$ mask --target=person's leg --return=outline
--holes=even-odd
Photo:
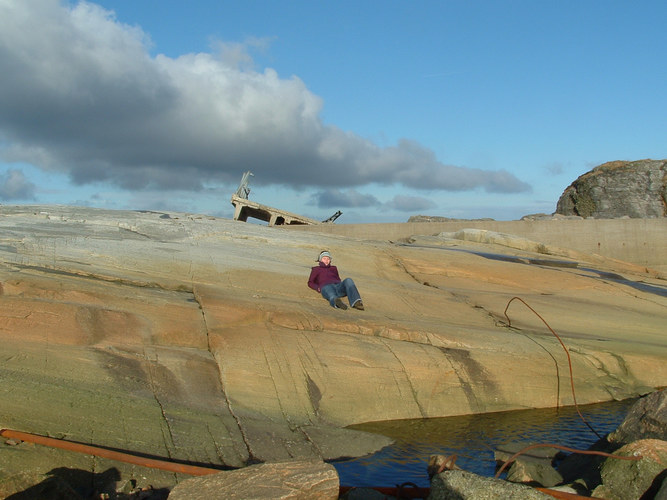
[[[347,295],[350,306],[355,307],[356,303],[363,309],[363,304],[359,293],[355,284],[351,278],[345,278],[341,283],[345,291],[345,295]]]
[[[346,308],[345,304],[339,298],[345,295],[345,290],[342,283],[335,283],[333,284],[329,284],[322,287],[321,292],[322,296],[328,301],[332,307],[337,308]]]

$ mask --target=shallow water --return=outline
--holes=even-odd
[[[477,255],[492,260],[554,268],[578,269],[584,272],[579,275],[597,279],[611,281],[634,288],[643,292],[657,295],[663,297],[667,297],[667,286],[655,283],[651,284],[640,281],[633,281],[615,273],[611,273],[588,267],[582,267],[578,262],[572,261],[560,260],[549,258],[533,258],[479,251],[463,248],[447,247],[443,247],[431,245],[419,245],[405,244],[402,246],[410,246],[428,248],[435,248],[447,251],[462,252]]]
[[[342,486],[396,486],[409,481],[421,487],[429,487],[427,465],[431,455],[458,455],[456,465],[468,471],[492,477],[495,473],[494,449],[502,449],[504,445],[514,445],[540,443],[551,443],[578,449],[586,449],[599,439],[581,419],[574,407],[556,409],[526,410],[456,417],[395,421],[361,424],[349,428],[385,435],[395,440],[394,444],[370,456],[347,461],[333,463],[338,472]],[[579,406],[584,418],[599,435],[603,436],[612,431],[621,423],[634,400]]]

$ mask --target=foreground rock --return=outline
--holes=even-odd
[[[607,218],[617,218],[621,217],[642,218],[663,217],[667,216],[667,160],[642,160],[633,162],[623,161],[609,162],[599,166],[576,179],[563,193],[557,203],[556,213],[563,215],[576,215],[584,217]]]
[[[597,442],[589,451],[600,454],[571,454],[560,463],[557,471],[553,469],[549,472],[547,460],[538,456],[521,455],[511,467],[507,476],[508,480],[540,486],[561,488],[567,486],[571,491],[587,496],[591,495],[598,498],[626,500],[645,498],[653,498],[664,482],[667,468],[667,441],[658,437],[664,435],[665,418],[664,409],[667,398],[667,391],[661,390],[639,399],[629,411],[623,422],[616,430]],[[561,482],[553,481],[561,475]]]
[[[641,439],[655,439],[667,441],[667,390],[660,390],[641,398],[631,409],[621,425],[607,437],[608,441],[619,446]]]
[[[332,465],[313,462],[285,462],[250,466],[243,469],[192,479],[184,481],[174,488],[169,495],[169,500],[208,500],[216,498],[223,498],[231,500],[241,500],[248,499],[259,500],[263,499],[270,500],[288,499],[293,500],[337,500],[339,492],[339,483],[336,471]]]
[[[558,472],[553,466],[557,448],[539,448],[529,449],[517,456],[516,452],[528,448],[525,444],[518,443],[505,450],[496,452],[496,459],[503,463],[512,457],[512,465],[507,474],[507,481],[482,477],[458,470],[446,470],[432,477],[429,500],[450,499],[523,498],[538,498],[541,491],[554,496],[561,492],[611,500],[634,500],[658,498],[667,491],[667,441],[652,437],[664,432],[664,407],[667,400],[667,391],[662,390],[640,399],[631,409],[622,424],[611,434],[597,443],[585,454],[574,453],[570,455],[559,465]],[[431,462],[437,462],[439,457],[431,457]],[[628,444],[622,443],[626,439],[632,439]]]
[[[482,477],[465,471],[447,471],[434,476],[431,482],[431,492],[427,500],[479,500],[508,499],[535,500],[552,499],[553,497],[522,484],[513,483],[498,479]]]
[[[628,500],[646,498],[653,498],[667,478],[667,441],[652,439],[637,440],[615,451],[615,455],[634,458],[643,457],[639,460],[631,460],[609,459],[605,460],[600,470],[602,484],[592,492],[592,496],[613,500]]]
[[[667,306],[664,280],[622,263],[578,255],[576,261],[538,245],[507,246],[507,240],[470,241],[444,236],[403,245],[299,232],[188,214],[120,212],[65,207],[0,207],[0,336],[4,361],[0,366],[0,426],[193,463],[232,467],[297,459],[322,460],[365,455],[388,445],[389,438],[345,429],[347,425],[370,421],[443,416],[573,404],[567,357],[560,344],[534,313],[512,297],[519,296],[548,321],[569,348],[578,400],[581,404],[631,397],[667,384],[667,340],[664,334]],[[92,471],[116,467],[123,479],[135,478],[139,484],[172,487],[185,477],[83,457],[72,457],[27,447],[0,446],[0,480],[20,473],[41,474],[60,466]],[[310,267],[322,248],[328,248],[344,276],[353,276],[361,291],[367,311],[335,310],[305,285]]]

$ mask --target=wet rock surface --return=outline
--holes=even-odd
[[[579,403],[626,398],[667,384],[666,298],[655,291],[666,288],[661,277],[621,263],[577,255],[577,266],[551,266],[546,260],[562,261],[564,257],[521,242],[521,246],[443,237],[404,245],[265,227],[199,215],[153,212],[117,212],[82,208],[37,207],[0,207],[0,328],[1,350],[0,426],[194,464],[236,468],[256,463],[292,460],[324,460],[368,454],[388,444],[389,438],[345,429],[348,424],[381,420],[430,417],[572,404],[566,354],[539,318],[521,304],[508,302],[518,295],[546,318],[569,348]],[[172,488],[186,477],[81,455],[66,454],[23,443],[18,446],[0,445],[0,480],[4,486],[27,476],[37,478],[59,467],[88,471],[118,470],[122,481],[136,480],[136,487]],[[355,278],[367,310],[335,310],[305,285],[310,267],[321,249],[329,248],[342,275]],[[624,277],[625,283],[608,278],[611,274]]]

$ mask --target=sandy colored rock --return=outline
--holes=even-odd
[[[318,460],[368,454],[391,442],[388,438],[344,429],[349,424],[381,420],[432,417],[573,404],[567,355],[545,325],[518,297],[540,314],[568,346],[579,404],[631,397],[666,384],[667,378],[667,297],[664,279],[598,256],[587,261],[495,244],[446,238],[409,245],[274,228],[190,214],[109,211],[69,207],[0,207],[0,334],[3,362],[0,366],[0,426],[196,463],[238,467],[259,461]],[[330,249],[342,275],[355,278],[367,310],[336,310],[306,286],[310,267],[322,248]],[[156,484],[174,484],[183,478],[162,476]],[[8,451],[0,446],[0,463],[5,464]],[[142,472],[118,466],[124,476]]]
[[[187,480],[181,483],[169,493],[169,500],[208,500],[214,498],[223,498],[231,500],[258,500],[262,499],[273,500],[337,500],[339,493],[339,485],[338,476],[333,466],[320,462],[300,462],[270,463],[246,467],[242,469]]]

